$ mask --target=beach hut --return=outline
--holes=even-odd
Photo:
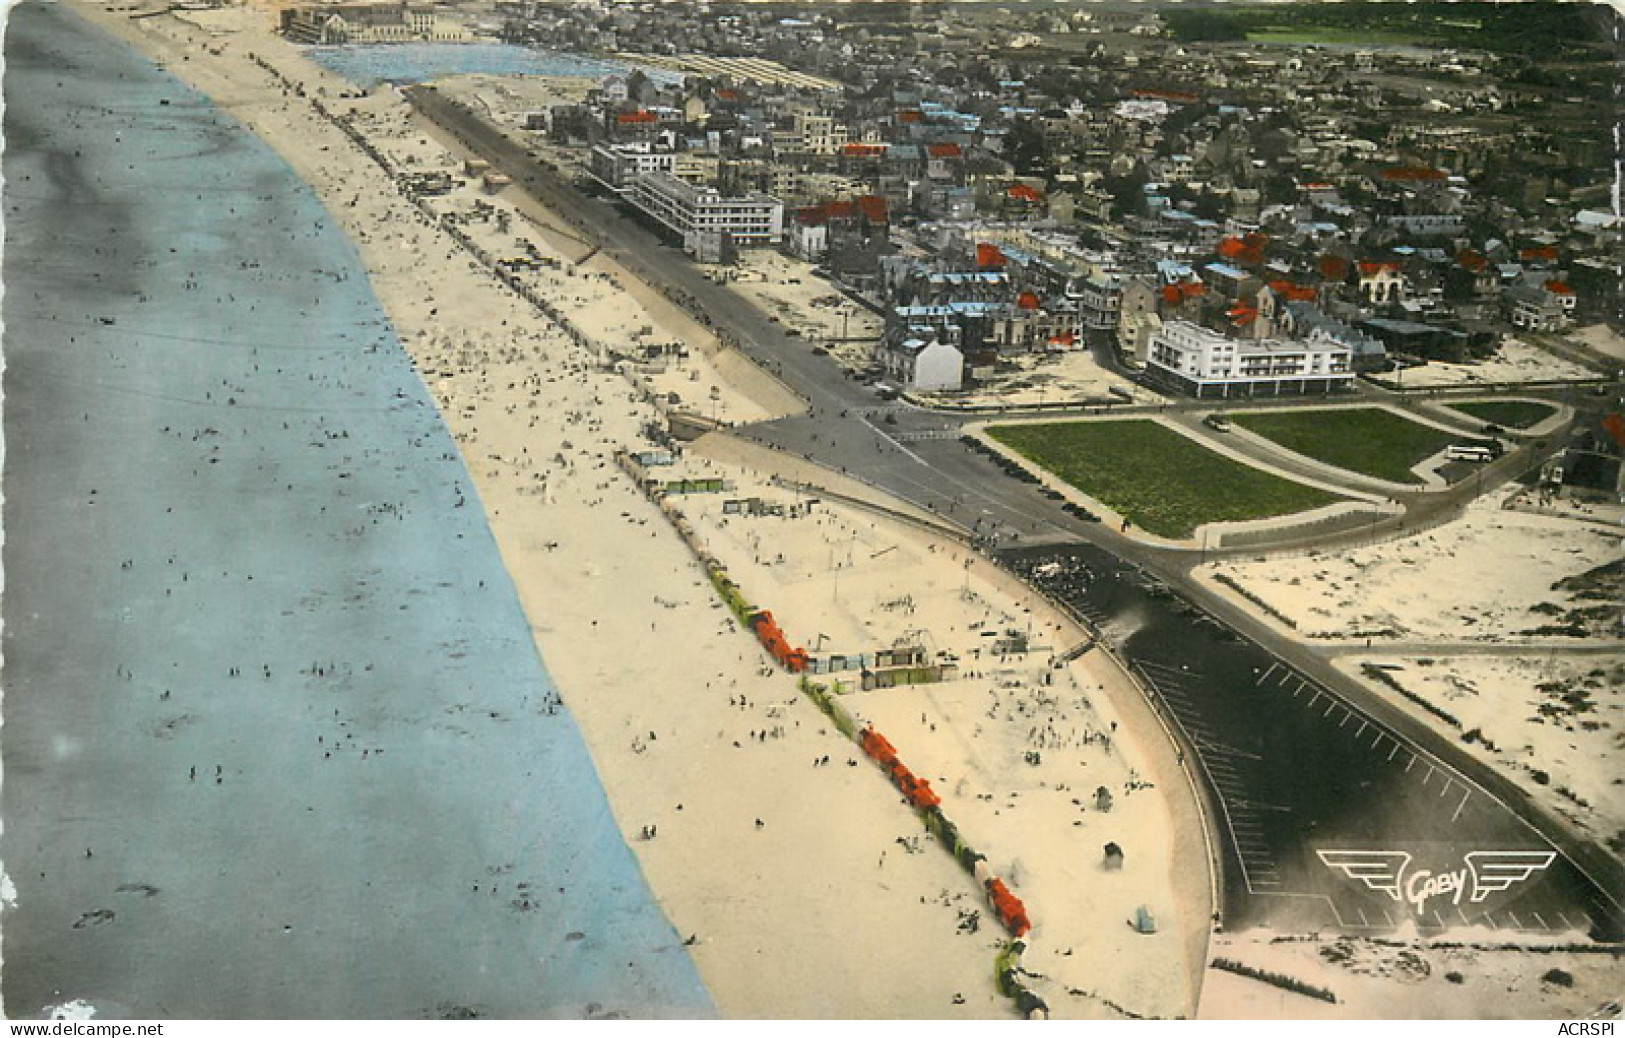
[[[914,775],[899,762],[895,767],[894,781],[911,805],[917,809],[926,810],[937,807],[940,803],[940,799],[931,788],[927,780]]]
[[[994,878],[986,883],[990,901],[997,912],[1004,926],[1011,935],[1018,938],[1023,937],[1031,928],[1031,924],[1025,912],[1024,904],[1010,892],[1002,879]]]
[[[1141,905],[1136,909],[1131,925],[1139,934],[1154,934],[1157,929],[1154,917],[1145,905]]]
[[[1120,846],[1114,842],[1109,842],[1104,846],[1103,867],[1110,871],[1116,871],[1121,869],[1124,861],[1124,854]]]
[[[886,738],[870,726],[864,730],[860,736],[860,745],[867,755],[878,762],[884,767],[889,766],[897,760],[897,754],[895,749]]]
[[[1017,1010],[1028,1019],[1037,1020],[1049,1020],[1047,1004],[1038,996],[1026,988],[1019,988],[1016,994],[1015,999]]]

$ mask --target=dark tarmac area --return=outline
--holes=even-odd
[[[1001,560],[1101,630],[1148,688],[1194,758],[1206,786],[1224,867],[1223,923],[1230,930],[1262,925],[1284,930],[1380,934],[1412,928],[1425,934],[1468,926],[1530,934],[1586,934],[1597,940],[1619,940],[1623,934],[1618,906],[1595,882],[1506,805],[1422,747],[1182,601],[1157,580],[1095,548],[1080,546],[1008,551]]]

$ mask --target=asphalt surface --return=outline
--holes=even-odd
[[[732,431],[871,483],[956,525],[989,551],[1040,548],[1094,553],[1091,569],[1103,574],[1124,566],[1177,595],[1146,597],[1135,605],[1157,636],[1123,646],[1164,709],[1173,712],[1219,810],[1227,916],[1236,921],[1367,930],[1397,927],[1412,907],[1320,860],[1319,850],[1390,850],[1412,854],[1410,872],[1461,873],[1467,852],[1557,850],[1555,863],[1477,902],[1452,903],[1476,924],[1547,933],[1586,920],[1600,937],[1619,938],[1625,865],[1533,802],[1516,785],[1337,670],[1327,654],[1285,637],[1190,577],[1193,565],[1224,553],[1153,545],[1063,512],[1059,504],[958,442],[962,424],[988,417],[937,413],[882,400],[803,339],[789,336],[748,300],[706,278],[677,247],[609,201],[587,196],[486,122],[421,86],[407,91],[420,110],[573,225],[578,234],[700,319],[807,401],[806,413]],[[1313,539],[1326,547],[1412,532],[1453,519],[1477,493],[1531,470],[1563,445],[1566,430],[1522,444],[1472,477],[1441,490],[1392,490],[1404,514],[1362,529]],[[1104,403],[1083,410],[1130,416],[1166,413],[1193,424],[1214,402],[1176,401],[1152,407]],[[1415,395],[1363,386],[1347,402],[1421,403]],[[1085,618],[1112,619],[1112,610],[1072,597]],[[1248,688],[1247,674],[1288,675],[1277,686]],[[1324,478],[1326,470],[1289,460],[1282,466]],[[1445,912],[1420,924],[1435,927],[1462,922]],[[1573,403],[1579,391],[1565,389],[1538,394]],[[1271,399],[1244,402],[1249,409],[1294,405]],[[1428,898],[1429,912],[1462,896]],[[1432,393],[1434,400],[1468,393]]]
[[[1549,936],[1579,930],[1607,940],[1620,937],[1619,909],[1581,868],[1564,856],[1500,799],[1386,715],[1360,706],[1185,602],[1157,579],[1099,549],[1075,546],[1019,550],[1002,560],[1053,598],[1063,602],[1114,645],[1149,690],[1205,784],[1223,863],[1222,923],[1231,930],[1259,924],[1290,931],[1389,932],[1408,924],[1428,934],[1463,925]],[[1426,889],[1427,876],[1465,874],[1470,880],[1438,896],[1408,899]],[[1391,881],[1375,888],[1359,878],[1376,866],[1387,867]],[[1499,889],[1509,869],[1525,871]]]

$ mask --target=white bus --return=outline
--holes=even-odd
[[[1452,444],[1446,450],[1446,459],[1486,463],[1494,460],[1499,452],[1491,446],[1479,444]]]

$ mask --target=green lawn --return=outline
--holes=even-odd
[[[1310,26],[1298,28],[1272,27],[1247,31],[1246,42],[1277,44],[1318,45],[1324,44],[1381,45],[1419,45],[1427,41],[1425,36],[1397,31],[1383,31]]]
[[[1448,432],[1408,420],[1392,412],[1377,408],[1330,409],[1230,414],[1231,421],[1294,452],[1335,467],[1398,483],[1423,483],[1410,469],[1414,465],[1460,438]]]
[[[1305,511],[1340,500],[1336,495],[1286,480],[1219,455],[1149,419],[1096,422],[1065,422],[990,427],[988,435],[1154,534],[1172,538],[1187,538],[1201,523],[1261,518]]]
[[[1537,402],[1509,400],[1505,401],[1481,401],[1450,404],[1451,409],[1506,428],[1526,429],[1538,423],[1554,413],[1555,406]]]

